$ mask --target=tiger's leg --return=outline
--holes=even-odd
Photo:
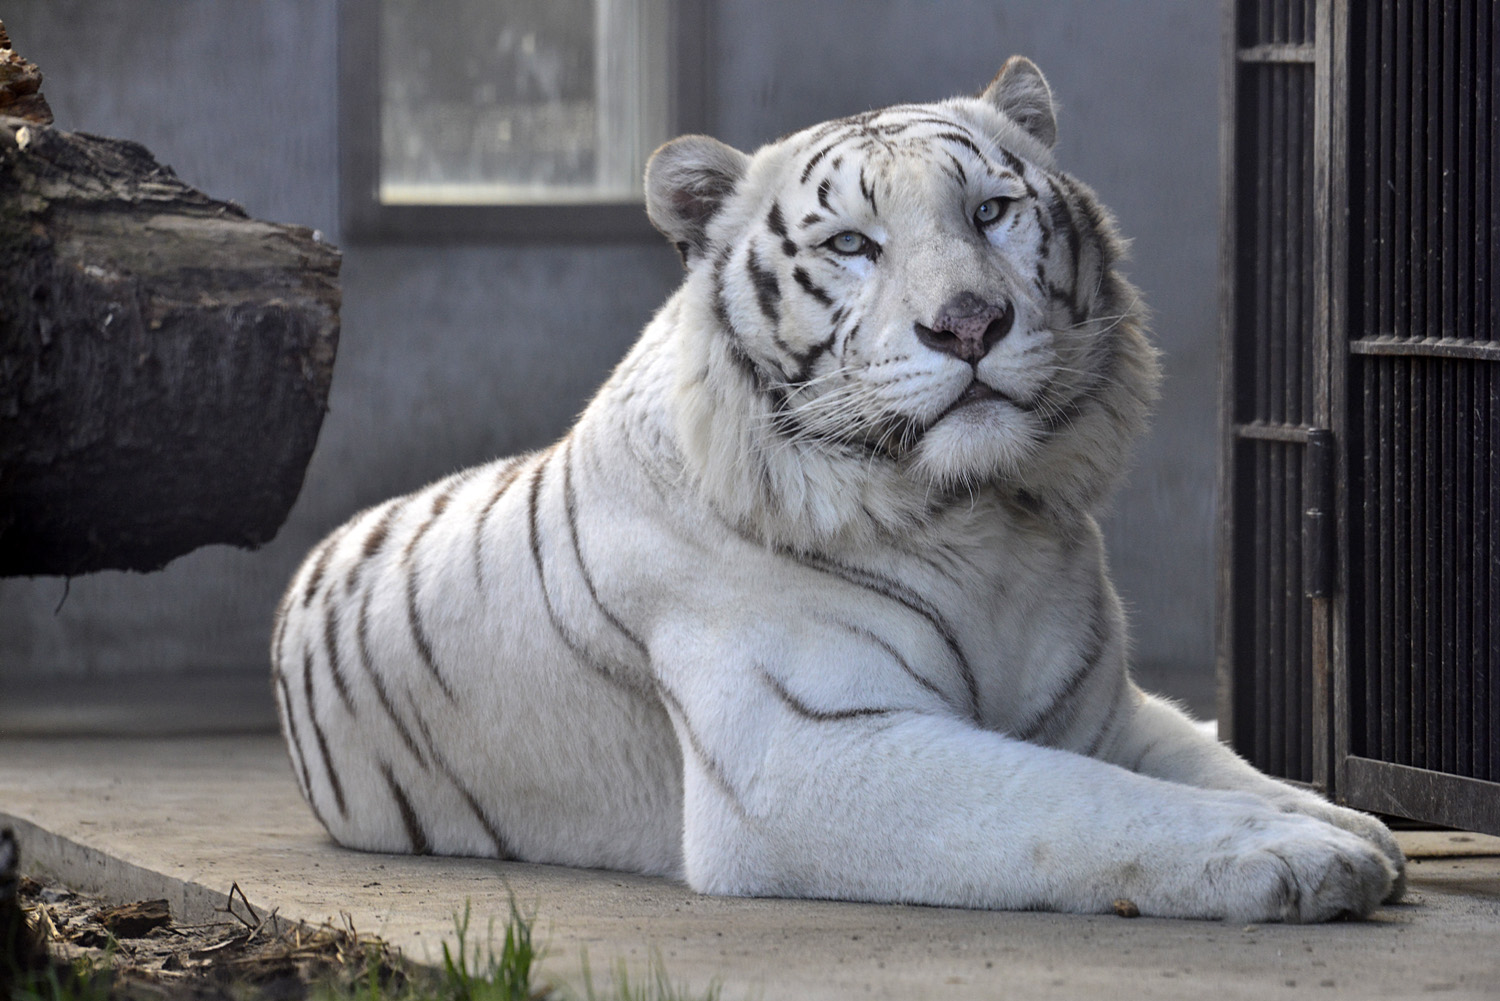
[[[1394,867],[1397,877],[1387,901],[1398,900],[1404,891],[1405,858],[1388,828],[1374,817],[1333,804],[1316,794],[1277,780],[1260,772],[1223,744],[1209,737],[1171,702],[1143,692],[1132,683],[1124,686],[1114,719],[1116,728],[1102,743],[1098,756],[1140,774],[1206,789],[1250,792],[1284,812],[1303,814],[1349,831],[1377,846]]]
[[[658,657],[662,696],[681,744],[684,761],[684,859],[688,882],[700,892],[919,902],[927,904],[1101,912],[1126,896],[1148,914],[1179,917],[1309,921],[1371,912],[1390,887],[1394,872],[1370,842],[1303,814],[1282,812],[1257,795],[1197,789],[1144,776],[1087,757],[1018,741],[933,709],[877,705],[825,706],[792,690],[797,673],[770,684],[777,665],[736,662],[732,651],[693,650],[690,637],[671,644],[678,662]]]

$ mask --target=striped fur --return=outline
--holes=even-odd
[[[1122,609],[1108,578],[1095,514],[1115,486],[1155,391],[1157,370],[1137,293],[1118,272],[1122,243],[1094,193],[1054,165],[1051,93],[1033,65],[1017,58],[980,97],[890,108],[816,126],[746,155],[705,137],[684,137],[658,151],[648,171],[648,211],[685,259],[687,276],[567,436],[551,448],[459,474],[356,515],[311,553],[282,600],[272,642],[273,678],[296,782],[337,841],[368,850],[489,856],[666,874],[708,891],[1099,912],[1127,896],[1145,913],[1254,920],[1364,914],[1399,887],[1400,853],[1379,823],[1263,777],[1129,680]]]

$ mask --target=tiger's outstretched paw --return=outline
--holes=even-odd
[[[1207,875],[1223,894],[1225,920],[1239,921],[1321,922],[1342,917],[1365,918],[1390,896],[1398,880],[1398,871],[1384,851],[1369,839],[1311,817],[1288,812],[1272,820],[1253,823],[1227,855],[1210,864]]]
[[[1406,880],[1406,859],[1390,829],[1374,816],[1333,804],[1315,794],[1291,787],[1284,787],[1284,791],[1278,789],[1270,798],[1275,806],[1285,812],[1295,813],[1314,818],[1355,835],[1375,846],[1391,865],[1395,874],[1392,886],[1382,903],[1396,903],[1404,895]]]

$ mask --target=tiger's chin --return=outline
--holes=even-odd
[[[912,454],[912,471],[943,489],[968,488],[981,484],[1018,478],[1028,458],[1035,454],[1042,438],[1029,414],[1010,402],[1000,399],[984,399],[956,407],[927,429]]]

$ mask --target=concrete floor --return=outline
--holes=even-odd
[[[0,823],[17,829],[25,868],[120,901],[166,896],[179,921],[211,921],[234,883],[259,907],[314,924],[347,914],[359,931],[379,934],[417,960],[434,958],[466,903],[482,930],[492,916],[503,929],[510,893],[536,917],[536,937],[548,945],[543,976],[577,986],[585,950],[597,980],[620,959],[638,972],[658,952],[671,980],[701,989],[717,978],[728,1001],[744,998],[1214,998],[1500,998],[1500,839],[1446,832],[1402,832],[1403,845],[1413,857],[1408,902],[1380,910],[1371,921],[1317,926],[1246,926],[1199,922],[988,912],[831,902],[706,898],[676,883],[621,874],[479,860],[361,854],[333,846],[299,798],[278,739],[260,734],[164,739],[7,737],[0,739]]]

